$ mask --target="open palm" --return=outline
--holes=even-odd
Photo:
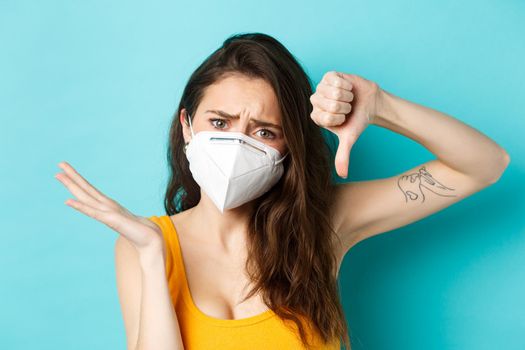
[[[139,250],[149,247],[162,242],[162,233],[159,227],[155,223],[144,217],[134,215],[129,211],[114,200],[104,195],[94,187],[75,170],[71,165],[66,162],[62,162],[57,165],[65,172],[56,174],[55,178],[62,182],[65,186],[77,199],[69,199],[64,203],[77,210],[103,223],[123,236]]]

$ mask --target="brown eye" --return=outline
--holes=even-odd
[[[264,132],[266,136],[262,136],[262,137],[267,139],[271,139],[275,138],[275,134],[270,131],[267,129],[262,129],[258,130]]]
[[[226,120],[217,118],[215,119],[210,119],[211,124],[215,127],[219,129],[222,129],[221,125],[226,125],[225,121]],[[219,127],[215,126],[218,124],[214,124],[214,122],[220,122]]]

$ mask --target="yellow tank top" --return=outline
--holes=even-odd
[[[161,227],[166,246],[166,275],[170,292],[180,328],[185,350],[241,350],[278,349],[282,350],[305,349],[300,340],[299,333],[295,324],[287,320],[287,324],[292,326],[291,330],[271,309],[259,314],[245,318],[231,320],[212,317],[202,312],[194,303],[190,292],[180,246],[177,233],[171,219],[167,214],[163,216],[152,216],[148,218]],[[330,344],[323,344],[319,338],[313,336],[307,323],[303,323],[306,327],[309,342],[314,345],[309,349],[329,350],[340,349],[340,341]]]

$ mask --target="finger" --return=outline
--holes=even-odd
[[[65,204],[99,221],[103,222],[106,214],[106,212],[102,211],[90,206],[87,204],[70,198],[70,199],[66,200]]]
[[[320,94],[316,93],[311,96],[310,100],[312,104],[317,106],[321,109],[330,113],[339,114],[347,114],[351,111],[352,107],[349,102],[342,102],[326,98]]]
[[[322,82],[337,88],[341,88],[347,90],[352,90],[353,86],[351,82],[346,78],[344,74],[334,71],[330,71],[325,74],[321,80]]]
[[[311,114],[312,118],[317,125],[324,127],[337,126],[343,123],[346,118],[344,114],[335,114],[324,111],[317,108],[314,108]]]
[[[359,136],[363,131],[363,124],[358,115],[354,113],[354,115],[347,120],[348,124],[342,131],[337,133],[339,140],[339,144],[336,156],[335,162],[337,173],[341,176],[345,178],[347,177],[349,160],[351,151],[352,148]]]
[[[341,177],[346,179],[348,176],[348,170],[350,154],[354,143],[357,138],[351,134],[347,132],[343,134],[338,134],[339,140],[339,144],[336,152],[335,161],[335,165],[337,174]]]
[[[89,194],[94,198],[102,202],[108,198],[99,191],[93,186],[73,168],[69,163],[65,162],[59,163],[59,167],[64,170],[64,172],[70,176],[70,178],[74,180],[78,185],[82,189]]]
[[[65,203],[65,204],[90,217],[104,224],[110,228],[114,230],[120,234],[124,231],[124,226],[129,225],[132,221],[127,216],[117,215],[112,211],[107,211],[92,207],[80,201],[75,200],[70,198]],[[126,238],[130,238],[134,242],[140,242],[141,237],[137,233],[132,236],[126,236]]]
[[[342,102],[351,102],[354,98],[354,94],[350,91],[332,86],[324,83],[320,83],[317,87],[316,91],[326,98]]]
[[[64,173],[60,173],[54,176],[65,185],[68,190],[77,198],[82,201],[96,208],[100,203],[94,198],[90,195],[70,178],[68,174]]]

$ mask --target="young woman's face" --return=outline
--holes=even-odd
[[[207,88],[197,109],[191,117],[192,127],[195,134],[200,131],[220,131],[241,132],[278,150],[283,156],[286,152],[286,146],[281,126],[281,115],[277,99],[271,86],[264,79],[252,78],[237,74],[223,79]],[[183,126],[183,132],[186,144],[191,140],[191,132],[189,126],[185,122],[185,110],[181,110],[180,121]]]

